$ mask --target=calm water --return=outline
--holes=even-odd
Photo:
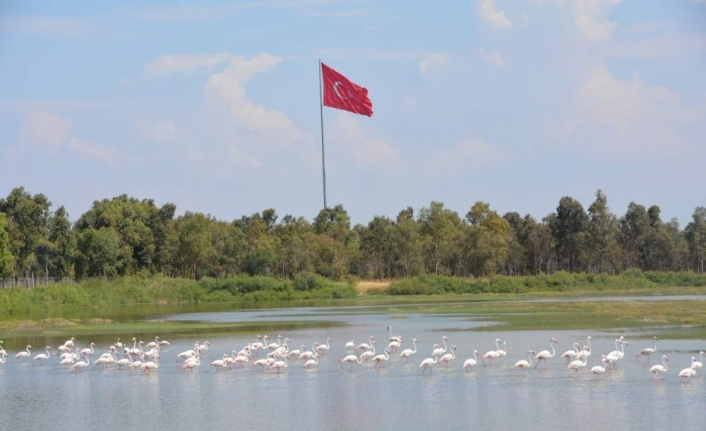
[[[468,332],[478,324],[463,316],[432,316],[415,314],[410,307],[404,318],[365,308],[308,308],[172,314],[164,318],[187,320],[240,321],[282,321],[322,319],[348,323],[332,329],[310,329],[280,334],[292,338],[292,348],[333,337],[332,347],[314,370],[303,369],[301,361],[293,361],[280,374],[256,371],[252,366],[215,373],[207,363],[256,339],[252,337],[210,338],[211,347],[201,366],[192,373],[180,371],[172,355],[193,347],[194,339],[172,339],[173,346],[163,351],[160,368],[150,375],[114,368],[73,373],[61,368],[55,356],[40,367],[14,361],[15,349],[0,368],[0,428],[13,430],[82,428],[108,430],[145,429],[269,429],[282,427],[293,430],[430,429],[506,429],[513,427],[528,429],[607,429],[615,426],[627,429],[703,429],[706,419],[706,378],[698,377],[685,384],[676,374],[689,365],[693,352],[706,349],[705,342],[659,340],[660,351],[650,359],[653,366],[662,352],[670,356],[665,381],[652,381],[647,362],[635,363],[635,353],[652,344],[628,332],[622,332],[630,343],[616,371],[597,376],[567,370],[559,356],[574,342],[586,343],[587,332]],[[385,328],[389,325],[406,340],[401,348],[411,348],[411,338],[418,338],[418,352],[407,365],[399,362],[394,354],[384,369],[373,369],[373,364],[354,365],[352,371],[342,371],[337,360],[345,355],[344,343],[354,339],[357,345],[374,334],[380,351],[388,338]],[[432,374],[420,375],[419,362],[430,355],[433,343],[440,343],[443,334],[457,347],[457,359],[446,368],[436,365]],[[507,341],[507,358],[491,367],[462,371],[462,364],[476,348],[482,353],[493,349],[496,336]],[[526,356],[526,350],[548,350],[551,336],[559,339],[557,356],[543,369],[511,372],[510,366]],[[599,363],[600,355],[613,351],[616,334],[596,333],[588,368]],[[81,347],[91,340],[76,340]]]

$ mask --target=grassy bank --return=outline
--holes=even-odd
[[[323,277],[311,274],[303,274],[293,280],[283,280],[270,277],[256,277],[244,276],[220,279],[206,278],[198,281],[154,276],[139,276],[125,277],[113,280],[101,280],[93,279],[74,284],[50,284],[28,289],[19,288],[0,290],[0,317],[13,318],[37,314],[61,307],[81,308],[92,307],[102,308],[121,305],[143,304],[230,302],[286,301],[322,299],[352,298],[356,296],[355,288],[349,284],[333,282]]]
[[[538,292],[627,292],[635,290],[646,290],[663,287],[706,287],[706,274],[698,274],[691,272],[643,272],[639,270],[628,270],[619,275],[574,273],[560,272],[550,275],[526,276],[498,276],[488,279],[467,279],[443,276],[424,275],[391,282],[385,289],[369,290],[369,294],[406,295],[477,294],[500,293],[520,294]]]

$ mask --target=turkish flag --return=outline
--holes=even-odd
[[[335,108],[352,112],[356,114],[365,115],[370,117],[373,113],[372,107],[372,103],[368,96],[368,89],[359,86],[325,64],[321,63],[323,83],[323,105],[329,107]]]

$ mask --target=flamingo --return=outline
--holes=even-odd
[[[487,352],[483,355],[480,357],[484,360],[487,359],[491,359],[491,368],[494,364],[494,359],[498,357],[499,355],[498,351],[500,350],[499,343],[503,341],[499,338],[495,340],[496,346],[496,350],[492,350]],[[483,362],[485,367],[485,363],[483,360]]]
[[[484,364],[484,362],[482,358],[477,350],[474,350],[474,357],[466,360],[463,365],[464,370],[470,368],[474,367],[477,363],[477,358],[481,360]]]
[[[361,353],[360,357],[362,361],[367,361],[371,359],[376,354],[375,347],[375,345],[378,343],[374,340],[371,345],[371,350],[366,351],[362,353]]]
[[[389,342],[396,341],[400,343],[402,342],[402,337],[398,335],[399,336],[392,336],[392,330],[391,325],[388,325],[387,329],[389,332]]]
[[[270,364],[270,369],[277,369],[277,373],[280,373],[281,369],[289,367],[288,366],[287,359],[287,355],[284,355],[280,357],[284,359],[282,360],[275,361],[271,366]]]
[[[87,356],[84,355],[85,361],[79,361],[72,365],[71,369],[72,368],[74,372],[81,372],[83,368],[87,367],[89,365],[90,361]]]
[[[594,337],[590,335],[587,337],[587,341],[588,345],[583,347],[585,348],[584,349],[578,352],[576,358],[577,359],[583,359],[584,357],[588,358],[591,354],[591,342],[594,338]]]
[[[547,359],[554,357],[556,353],[554,348],[554,344],[558,343],[558,340],[554,338],[550,338],[550,343],[551,353],[547,350],[540,351],[535,357],[535,359],[537,362],[534,368],[536,369],[540,362],[543,361],[545,362],[545,369],[548,369],[548,364]]]
[[[6,352],[2,346],[3,342],[4,343],[1,339],[0,342],[0,356],[2,356],[6,354]]]
[[[341,366],[342,371],[343,367],[342,362],[346,362],[350,363],[350,371],[352,371],[352,367],[353,363],[356,363],[361,364],[362,360],[353,354],[349,355],[348,355],[341,359],[339,359],[339,363]]]
[[[25,351],[22,351],[16,354],[15,356],[16,360],[19,359],[29,358],[31,354],[30,349],[31,351],[32,347],[31,345],[27,345]]]
[[[168,341],[159,339],[159,346],[162,347],[167,347],[171,345],[172,344]]]
[[[370,336],[369,337],[369,343],[362,343],[358,345],[355,349],[356,350],[367,350],[371,349],[371,346],[375,340],[375,339],[372,335]]]
[[[124,346],[120,339],[121,338],[117,338],[117,342],[115,343],[115,347],[118,349],[122,349]]]
[[[576,358],[577,354],[579,353],[580,345],[579,343],[573,343],[572,347],[573,346],[575,350],[568,350],[561,355],[561,357],[566,359],[567,366],[572,358]]]
[[[124,365],[125,366],[129,366],[132,361],[132,357],[128,354],[127,357],[124,358],[119,360],[116,359],[116,364],[118,365],[119,369],[122,369]]]
[[[198,344],[196,348],[197,351],[202,352],[209,349],[210,345],[210,341],[206,341],[202,344]]]
[[[380,354],[372,358],[373,361],[375,361],[375,364],[374,368],[378,367],[382,361],[385,361],[389,360],[390,351],[388,348],[384,349],[384,354]],[[385,368],[384,364],[380,367]]]
[[[139,358],[143,360],[133,360],[129,365],[129,369],[132,370],[137,369],[135,368],[140,368],[143,364],[144,357],[140,356],[142,357]]]
[[[53,349],[49,346],[46,346],[45,349],[46,353],[41,353],[36,355],[33,359],[33,361],[38,361],[36,360],[42,361],[41,363],[43,364],[43,360],[48,359],[50,356],[49,350]]]
[[[576,371],[576,375],[578,375],[579,368],[584,368],[587,364],[585,355],[582,359],[581,359],[577,359],[571,362],[567,367],[567,369],[573,369]]]
[[[69,340],[65,341],[64,346],[72,348],[73,347],[74,347],[75,338],[73,337],[72,336]]]
[[[95,360],[92,369],[95,369],[97,365],[102,365],[104,370],[106,368],[107,364],[109,364],[112,360],[112,356],[111,358],[103,356],[102,356]]]
[[[433,358],[427,358],[422,361],[419,366],[422,370],[422,376],[427,368],[430,370],[430,374],[433,374],[432,367],[430,367],[438,362],[438,356],[436,355],[435,354]]]
[[[443,362],[445,365],[445,367],[448,367],[448,361],[456,359],[455,351],[457,348],[454,344],[449,347],[451,348],[451,352],[444,355],[439,359],[439,362]]]
[[[345,344],[345,348],[347,351],[356,349],[355,348],[355,344],[353,339]]]
[[[648,364],[650,359],[650,355],[657,351],[657,345],[658,337],[654,336],[652,336],[654,345],[653,348],[646,348],[640,351],[636,356],[636,361],[637,363],[639,357],[642,356],[647,356]]]
[[[315,365],[318,365],[318,356],[314,356],[313,358],[308,360],[304,363],[304,367],[308,369]]]
[[[159,364],[157,359],[154,359],[154,361],[150,361],[143,363],[141,367],[140,367],[143,373],[149,373],[149,372],[159,368]]]
[[[615,368],[617,368],[617,361],[624,356],[624,344],[629,344],[623,339],[615,339],[616,346],[616,350],[612,351],[606,356],[608,360],[613,366]]]
[[[141,353],[140,349],[139,349],[135,346],[137,345],[137,341],[135,337],[132,338],[133,343],[133,347],[134,348],[130,349],[126,347],[126,353],[128,353],[132,355],[140,355]]]
[[[414,337],[412,341],[414,349],[406,349],[401,352],[399,356],[401,361],[404,357],[407,360],[404,362],[408,362],[410,356],[416,353],[417,351],[417,339],[415,338]]]
[[[274,350],[278,348],[282,345],[282,338],[284,338],[280,335],[277,336],[278,341],[277,343],[273,342],[266,346],[269,350]],[[269,339],[269,337],[266,338]]]
[[[700,361],[695,361],[695,357],[692,357],[692,367],[698,374],[698,371],[702,368],[703,364],[703,358],[706,357],[706,353],[704,351],[700,351],[699,353],[699,357]]]
[[[159,336],[155,336],[154,341],[151,342],[146,344],[144,347],[147,349],[151,349],[160,345],[160,340]]]
[[[261,370],[264,371],[264,367],[268,367],[269,368],[273,363],[274,365],[275,359],[273,358],[263,358],[252,362],[253,366],[256,368],[257,366],[261,366]]]
[[[602,363],[602,366],[598,365],[595,366],[591,368],[590,372],[594,374],[601,374],[605,372],[608,364],[608,361],[606,355],[602,355],[601,359]]]
[[[390,341],[387,347],[392,352],[397,352],[397,351],[401,344],[401,341]]]
[[[446,342],[448,339],[447,335],[442,337],[442,342],[444,346],[443,350],[440,346],[436,345],[434,346],[438,346],[433,349],[433,355],[440,356],[444,354],[448,349]]]
[[[679,377],[684,377],[686,378],[685,383],[689,383],[688,382],[689,377],[692,377],[696,375],[696,371],[691,367],[680,370]]]
[[[523,376],[525,374],[525,370],[532,365],[532,357],[535,353],[534,351],[530,350],[527,353],[528,360],[520,360],[517,362],[510,368],[512,368],[512,372],[514,375],[514,369],[517,368],[522,368],[523,372]]]
[[[188,360],[182,364],[181,368],[182,370],[189,369],[193,373],[194,368],[199,367],[200,365],[200,356],[195,356],[195,357]]]
[[[212,361],[210,365],[214,367],[217,373],[219,369],[220,368],[226,368],[226,367],[230,368],[228,364],[230,362],[226,359],[230,356],[227,354],[223,354],[223,358],[219,360],[216,360]]]
[[[92,356],[93,352],[94,354],[94,349],[95,343],[90,343],[90,346],[91,347],[82,349],[79,353],[87,356]]]
[[[668,370],[666,362],[668,361],[668,357],[664,354],[662,357],[662,365],[658,364],[651,367],[649,371],[653,373],[653,380],[657,380],[660,372],[664,373]],[[661,380],[664,380],[663,376]]]
[[[500,349],[500,347],[497,351],[498,353],[498,357],[502,357],[503,359],[507,354],[507,350],[506,345],[507,345],[506,341],[503,341],[503,345],[504,349]]]
[[[320,355],[318,356],[323,356],[326,350],[327,352],[330,348],[330,343],[332,340],[331,338],[327,338],[326,341],[326,345],[320,344],[319,344],[317,348],[317,353]]]
[[[194,346],[194,349],[185,351],[178,354],[174,355],[176,362],[180,358],[184,359],[188,359],[192,358],[196,356],[198,350],[197,349],[199,345],[199,342],[197,341]],[[138,349],[138,353],[139,355],[139,351]]]
[[[295,360],[296,359],[300,356],[302,352],[306,351],[306,347],[303,343],[300,347],[300,349],[296,349],[292,350],[287,353],[287,356],[295,356]]]

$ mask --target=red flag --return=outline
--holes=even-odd
[[[371,117],[373,113],[372,107],[372,103],[369,98],[367,89],[359,86],[348,79],[325,64],[321,63],[323,83],[323,105],[329,107],[340,109]]]

